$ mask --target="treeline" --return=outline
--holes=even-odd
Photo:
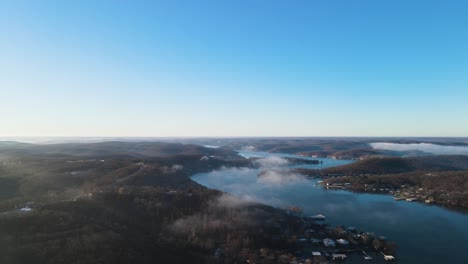
[[[387,188],[399,188],[404,185],[411,186],[416,186],[429,189],[440,190],[451,192],[464,192],[468,191],[468,171],[458,171],[436,172],[431,173],[418,171],[417,172],[394,174],[363,176],[347,176],[327,179],[326,182],[338,182],[342,183],[347,182],[354,184],[358,184],[362,185],[367,184],[375,184]]]
[[[0,155],[30,156],[39,155],[73,156],[78,157],[93,157],[97,158],[101,157],[128,158],[157,158],[181,156],[199,156],[212,155],[225,158],[236,158],[237,152],[227,149],[207,148],[196,145],[159,142],[121,142],[115,141],[113,142],[87,143],[46,144],[42,145],[13,142],[0,142]]]
[[[406,191],[407,190],[412,190],[430,198],[436,203],[449,207],[468,210],[468,170],[462,171],[436,171],[432,172],[422,171],[418,171],[407,173],[364,176],[346,176],[326,179],[324,183],[351,183],[347,188],[352,190],[363,191],[371,189],[389,189]]]
[[[320,176],[324,177],[331,176],[342,176],[346,175],[350,176],[363,175],[376,175],[391,174],[406,173],[414,171],[449,171],[468,170],[468,156],[462,155],[439,155],[437,156],[403,157],[372,157],[346,165],[322,169],[323,170],[305,169],[297,169],[296,171],[309,176]]]

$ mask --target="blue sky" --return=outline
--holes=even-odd
[[[36,1],[0,1],[0,109],[1,117],[0,136],[300,136],[468,136],[468,1],[357,1],[140,1]]]

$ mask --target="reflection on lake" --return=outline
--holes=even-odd
[[[194,175],[193,179],[202,185],[278,207],[285,207],[291,205],[299,206],[306,215],[324,214],[331,225],[339,225],[344,224],[385,236],[398,244],[398,263],[468,263],[468,258],[463,250],[468,244],[468,215],[447,210],[440,207],[402,201],[395,201],[391,195],[362,194],[339,190],[328,190],[315,186],[316,181],[293,174],[284,173],[280,181],[275,177],[264,179],[256,177],[260,172],[268,168],[255,169],[245,168],[232,168]],[[317,159],[324,162],[318,165],[302,165],[298,167],[317,168],[322,168],[350,163],[351,161],[328,159]],[[302,158],[298,156],[285,154],[275,154],[260,152],[241,152],[245,157],[265,157],[272,156]],[[287,169],[293,166],[283,166],[272,169]]]

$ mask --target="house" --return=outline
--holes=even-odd
[[[320,244],[322,241],[319,239],[311,238],[312,245],[313,244]]]
[[[324,246],[329,247],[335,247],[335,245],[336,245],[334,240],[328,238],[324,238],[326,239],[323,239],[323,242]]]
[[[21,212],[28,212],[32,210],[30,207],[26,206],[26,207],[20,209]]]
[[[332,254],[332,259],[335,260],[344,260],[348,257],[344,254],[334,254],[336,253]]]
[[[349,245],[349,241],[348,241],[344,239],[339,239],[335,241],[337,242],[337,243],[342,246],[347,246]]]
[[[319,214],[318,215],[310,216],[310,219],[316,221],[323,221],[327,218],[323,215]]]

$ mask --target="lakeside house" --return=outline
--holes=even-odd
[[[334,253],[333,255],[332,253],[332,259],[335,260],[344,260],[348,257],[344,254],[338,254]]]
[[[316,221],[323,221],[327,218],[323,215],[319,214],[318,215],[310,216],[310,219]]]
[[[310,240],[312,244],[320,244],[322,241],[320,239],[312,238],[310,239],[312,240]]]
[[[349,241],[348,241],[344,239],[337,239],[336,241],[339,245],[343,246],[347,246],[349,245]]]
[[[21,208],[20,211],[23,212],[29,212],[33,209],[28,206],[25,207]]]
[[[324,246],[329,247],[335,247],[336,245],[335,241],[334,240],[329,238],[325,238],[324,240],[323,238],[323,242]]]

